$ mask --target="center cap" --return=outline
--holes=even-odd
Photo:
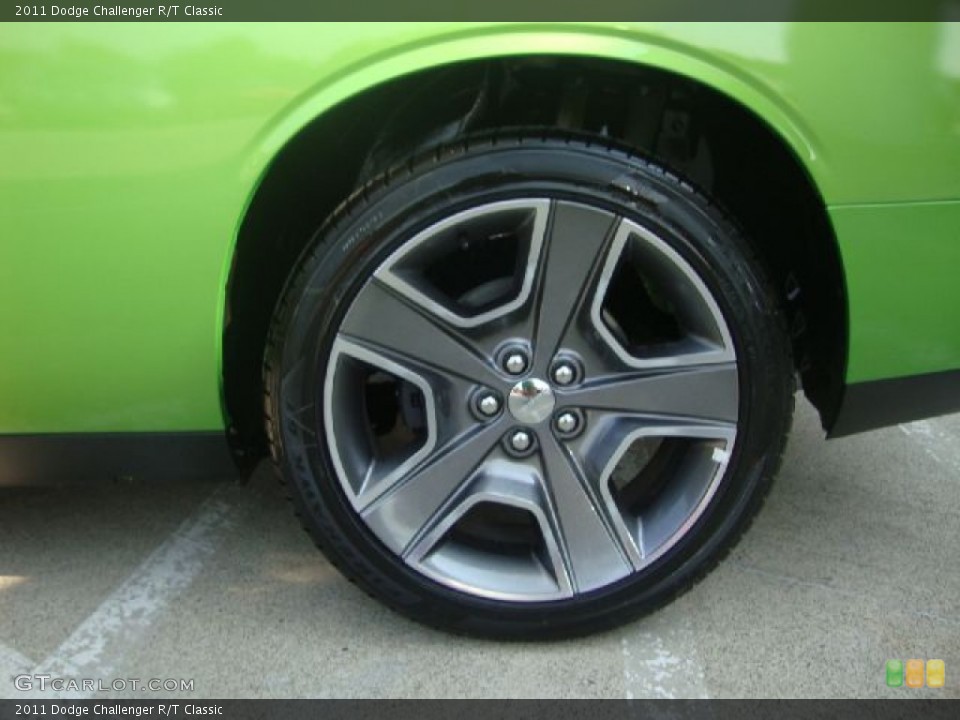
[[[518,382],[510,391],[508,402],[510,412],[516,420],[525,424],[535,424],[543,421],[550,417],[554,409],[555,399],[550,386],[540,379],[530,378]]]

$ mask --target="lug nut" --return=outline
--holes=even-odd
[[[496,415],[500,409],[500,402],[498,398],[491,393],[487,393],[480,396],[477,402],[477,408],[482,415],[489,417]]]
[[[527,366],[527,361],[523,354],[516,352],[512,352],[505,357],[503,365],[506,371],[513,375],[518,375],[524,372]]]
[[[564,412],[557,417],[555,423],[556,429],[561,433],[567,435],[577,431],[579,424],[579,419],[574,413],[568,412]]]
[[[562,386],[566,386],[572,383],[576,376],[576,372],[572,365],[565,363],[561,363],[556,366],[553,371],[553,379],[556,384]]]
[[[513,449],[518,452],[526,452],[532,445],[533,439],[530,433],[523,430],[515,431],[510,438],[510,444]]]

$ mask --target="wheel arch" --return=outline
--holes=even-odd
[[[553,25],[543,30],[520,25],[453,33],[433,39],[427,44],[417,43],[401,46],[354,64],[309,88],[290,103],[259,132],[250,144],[242,178],[251,188],[244,211],[248,211],[274,159],[304,128],[344,102],[408,75],[452,64],[522,56],[548,55],[599,59],[654,68],[683,76],[709,87],[737,102],[763,120],[789,147],[819,188],[828,172],[825,159],[812,130],[807,128],[801,116],[770,86],[720,56],[652,34],[601,27],[587,29],[578,27],[562,30]]]
[[[370,139],[330,145],[330,134],[381,130],[376,102],[393,93],[402,95],[428,75],[456,68],[474,72],[488,63],[523,58],[563,58],[659,72],[703,87],[752,119],[776,149],[797,186],[803,186],[805,207],[816,216],[809,224],[818,248],[829,250],[827,262],[838,285],[835,298],[817,300],[807,318],[802,311],[791,315],[794,335],[801,337],[820,316],[834,314],[841,325],[813,342],[812,359],[798,367],[808,385],[807,392],[820,411],[824,426],[830,428],[839,405],[846,365],[847,314],[842,265],[820,187],[830,173],[814,133],[804,125],[803,118],[766,83],[718,56],[652,35],[600,28],[540,29],[522,26],[455,33],[429,42],[395,48],[347,68],[305,91],[278,114],[249,144],[241,181],[250,188],[224,272],[222,370],[223,401],[235,446],[242,455],[257,457],[265,453],[260,420],[260,388],[249,388],[254,377],[259,378],[263,344],[270,315],[287,271],[308,238],[303,233],[316,227],[316,217],[280,230],[263,224],[287,199],[292,176],[324,182],[325,191],[296,187],[299,205],[313,205],[323,219],[349,194],[363,162],[349,154],[369,150]],[[311,163],[300,151],[324,147],[324,163]],[[796,284],[788,266],[776,281]],[[272,268],[263,268],[263,258],[274,258]],[[429,137],[430,127],[411,130]],[[264,279],[271,291],[262,293]],[[785,297],[795,291],[784,287]]]

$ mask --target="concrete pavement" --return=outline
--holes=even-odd
[[[17,692],[11,677],[23,673],[96,678],[193,679],[193,690],[155,694],[161,697],[846,697],[960,697],[960,415],[897,427],[840,441],[824,442],[814,410],[801,402],[782,474],[754,526],[726,561],[694,590],[653,616],[616,631],[581,640],[542,644],[496,643],[453,637],[421,627],[389,612],[339,577],[299,528],[268,467],[261,468],[247,487],[213,484],[0,490],[0,698],[55,697],[55,693]],[[944,690],[888,689],[883,680],[887,658],[945,659],[947,680]],[[96,698],[152,696],[127,689],[93,694]]]

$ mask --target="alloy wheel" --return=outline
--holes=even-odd
[[[389,255],[357,291],[339,323],[323,383],[324,436],[340,487],[357,515],[379,541],[415,571],[451,589],[478,597],[522,603],[567,599],[610,586],[650,566],[680,540],[698,520],[724,476],[736,442],[740,401],[737,356],[727,323],[710,289],[685,258],[650,229],[607,208],[543,196],[492,202],[462,210],[424,227]]]

